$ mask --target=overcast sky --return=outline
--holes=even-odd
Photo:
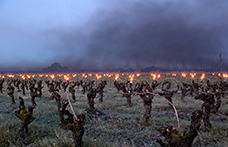
[[[62,66],[67,66],[71,69],[84,68],[125,68],[129,67],[140,68],[149,66],[153,66],[171,69],[177,66],[179,70],[188,69],[200,68],[199,57],[206,68],[218,68],[220,49],[222,52],[222,58],[225,69],[228,62],[228,0],[121,0],[0,0],[0,70],[14,70],[41,69],[50,65],[55,62],[59,62]]]

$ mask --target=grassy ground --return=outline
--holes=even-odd
[[[112,81],[108,81],[108,85],[104,88],[104,102],[100,103],[98,100],[98,94],[95,100],[95,107],[111,118],[105,119],[100,118],[96,119],[86,119],[85,128],[85,133],[83,137],[84,146],[99,147],[105,146],[110,147],[118,146],[129,147],[127,146],[136,147],[143,146],[147,147],[152,146],[160,146],[152,138],[160,135],[157,131],[160,126],[169,125],[177,126],[177,121],[173,109],[169,107],[168,103],[158,97],[154,97],[152,106],[151,119],[147,124],[143,117],[145,109],[144,109],[142,100],[136,95],[132,95],[132,107],[127,107],[126,99],[116,90],[112,84]],[[14,115],[14,111],[18,109],[19,101],[18,96],[22,96],[20,92],[15,92],[16,104],[11,104],[11,100],[4,89],[3,94],[0,93],[0,146],[23,146],[34,147],[38,146],[49,147],[61,147],[74,146],[74,144],[71,131],[62,130],[59,126],[59,120],[56,102],[50,99],[50,95],[46,93],[47,88],[45,85],[44,93],[42,98],[36,98],[37,107],[34,111],[34,115],[36,118],[29,126],[29,131],[28,135],[18,132],[20,128],[20,120]],[[206,129],[201,124],[200,132],[200,136],[194,140],[194,146],[228,146],[228,97],[226,95],[222,100],[222,104],[217,114],[212,114],[210,120],[213,128],[211,132],[206,132]],[[176,93],[173,98],[173,102],[177,109],[179,115],[181,128],[180,134],[182,134],[185,128],[189,126],[191,113],[195,110],[200,110],[201,108],[202,101],[196,100],[190,96],[186,97],[184,101],[180,99],[180,93]],[[86,95],[83,95],[80,88],[76,90],[76,102],[72,103],[74,109],[77,114],[81,113],[85,113],[84,109],[89,108]],[[28,91],[24,97],[26,107],[31,106],[31,99]],[[67,100],[66,94],[62,94],[62,100]],[[71,111],[69,106],[66,108]]]

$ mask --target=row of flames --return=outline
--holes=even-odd
[[[139,73],[135,74],[121,73],[123,74],[118,73],[114,74],[37,74],[39,75],[33,74],[19,74],[15,75],[13,74],[1,75],[0,73],[0,78],[6,78],[4,77],[13,78],[16,76],[18,76],[22,78],[23,80],[32,78],[37,77],[51,77],[49,78],[54,79],[57,77],[63,77],[66,81],[70,80],[70,77],[77,77],[77,76],[85,78],[94,76],[97,78],[95,79],[100,79],[103,77],[109,78],[114,76],[115,80],[117,80],[121,77],[119,76],[128,76],[130,82],[134,82],[133,81],[135,77],[139,77],[142,75]],[[174,73],[165,73],[164,76],[171,76],[175,77],[179,75],[180,76],[184,78],[188,77],[195,78],[197,75],[197,74],[195,73],[184,73],[184,72],[180,74]],[[208,75],[224,77],[222,78],[228,78],[228,74],[226,73],[221,73],[215,74],[217,73],[213,73],[211,74],[207,74]],[[153,73],[151,73],[151,76],[153,79],[154,80],[161,78],[161,74]],[[206,75],[205,73],[201,73],[201,75],[199,75],[197,76],[200,77],[202,81],[206,76]]]
[[[156,79],[161,77],[161,74],[151,74],[151,75],[154,81],[155,79],[156,81]]]

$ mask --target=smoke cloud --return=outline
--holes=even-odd
[[[50,65],[55,62],[59,62],[62,65],[74,70],[81,69],[103,69],[126,68],[132,67],[138,69],[150,66],[154,66],[167,69],[189,70],[194,69],[200,69],[201,67],[218,69],[220,51],[222,52],[223,64],[225,69],[227,64],[228,26],[227,27],[228,17],[228,1],[218,0],[175,0],[151,1],[153,0],[143,1],[136,0],[116,1],[103,0],[102,5],[96,11],[84,24],[79,27],[75,24],[65,26],[53,27],[49,27],[41,31],[34,38],[33,43],[40,40],[48,42],[42,44],[50,49],[50,55],[43,53],[46,59],[39,63],[30,62],[37,67],[41,69]],[[75,20],[80,18],[74,17]]]
[[[220,50],[225,53],[225,44],[228,30],[227,27],[228,17],[227,2],[221,1],[202,1],[167,1],[160,3],[151,1],[130,3],[131,2],[121,3],[115,3],[112,9],[101,10],[95,14],[87,24],[81,29],[80,33],[77,31],[63,32],[65,33],[61,38],[62,41],[73,54],[68,54],[65,63],[69,63],[73,60],[72,67],[77,68],[103,68],[132,67],[137,68],[149,66],[155,66],[172,69],[177,68],[181,70],[186,69],[193,69],[200,68],[200,61],[203,67],[217,69],[219,61],[219,56]],[[81,46],[83,49],[83,55],[78,57],[76,48]],[[75,54],[77,58],[74,59]]]

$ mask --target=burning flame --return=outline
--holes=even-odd
[[[12,78],[15,77],[14,75],[10,74],[9,74],[6,76]]]
[[[97,79],[100,79],[102,76],[103,75],[99,75],[97,74],[95,75]]]
[[[203,73],[202,72],[201,79],[202,81],[205,77],[205,74]]]
[[[45,75],[43,74],[39,74],[39,77],[43,77]]]
[[[116,74],[115,76],[115,80],[118,80],[119,78],[119,74]]]
[[[185,77],[188,75],[186,73],[181,73],[183,74],[180,76]]]
[[[151,72],[151,75],[154,81],[156,78],[156,74],[152,74]]]
[[[196,75],[196,73],[190,73],[191,78],[194,78]]]
[[[55,75],[53,74],[49,76],[53,79],[55,78]]]
[[[176,76],[177,74],[176,73],[172,73],[172,76]]]
[[[223,72],[223,77],[226,78],[228,77],[228,74],[224,73]]]
[[[25,79],[25,75],[21,75],[21,77],[24,81]]]
[[[129,75],[129,79],[131,83],[133,82],[134,78],[135,75],[133,74],[131,75]]]
[[[67,81],[70,79],[67,75],[64,75],[64,79]]]
[[[62,77],[64,75],[60,74],[57,74],[58,77]]]
[[[83,74],[82,73],[82,77],[87,78],[88,76],[89,75]],[[91,75],[92,77],[92,74],[88,74]]]
[[[151,75],[154,81],[155,80],[157,79],[155,78],[160,78],[161,76],[161,74],[157,74],[159,75],[152,73],[151,74]]]
[[[31,75],[26,75],[29,80],[31,77]]]

